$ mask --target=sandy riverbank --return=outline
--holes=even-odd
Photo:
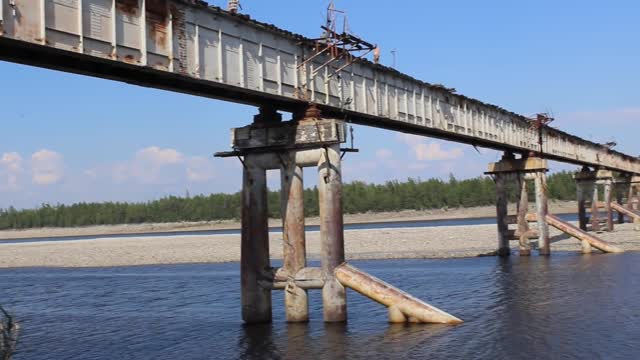
[[[140,237],[74,241],[64,241],[0,245],[0,268],[45,266],[50,267],[99,267],[168,264],[238,262],[240,255],[240,237],[236,235],[220,235],[210,236],[187,236]],[[355,230],[345,231],[345,245],[348,259],[446,258],[472,257],[491,252],[496,249],[497,237],[495,225],[393,229]],[[603,239],[628,251],[640,251],[640,232],[634,231],[632,224],[617,225],[615,232],[597,234]],[[580,244],[577,240],[567,238],[553,229],[552,251],[580,251]],[[319,232],[309,232],[307,236],[309,259],[317,259],[320,249]],[[270,240],[272,259],[280,259],[282,255],[282,233],[272,233]],[[512,248],[517,249],[517,241],[513,241]]]
[[[160,232],[221,230],[225,229],[240,229],[240,223],[234,219],[229,221],[201,222],[190,222],[147,224],[117,225],[93,226],[74,228],[45,228],[21,230],[8,230],[0,231],[0,240],[51,237],[82,236],[149,233]],[[352,214],[345,215],[345,223],[367,223],[397,221],[411,221],[495,217],[496,211],[494,206],[486,206],[482,207],[427,210],[421,211],[410,210],[395,212]],[[576,202],[559,202],[551,201],[550,206],[550,211],[555,214],[574,213],[578,210]],[[306,218],[306,225],[319,225],[319,217]],[[270,219],[270,226],[274,227],[281,226],[281,219]],[[515,213],[515,204],[511,204],[511,208]]]

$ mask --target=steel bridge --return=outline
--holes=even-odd
[[[343,58],[326,67],[330,54],[318,54],[315,41],[279,28],[193,0],[0,0],[0,59],[20,63],[234,102],[259,106],[270,104],[279,110],[298,111],[310,102],[318,104],[326,114],[359,124],[428,136],[505,151],[525,154],[533,151],[548,159],[640,175],[640,159],[546,126],[538,129],[525,117],[459,94],[442,86],[429,84],[392,69],[362,59],[350,64]]]

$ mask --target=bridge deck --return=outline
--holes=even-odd
[[[146,86],[253,105],[273,104],[284,110],[296,110],[310,101],[320,104],[326,113],[365,125],[430,136],[501,150],[512,150],[516,152],[542,151],[547,158],[581,165],[600,166],[614,170],[640,174],[640,160],[552,128],[543,128],[541,150],[538,133],[523,116],[455,93],[443,87],[422,82],[392,69],[363,60],[338,71],[345,63],[338,61],[327,67],[321,67],[328,59],[321,55],[303,65],[315,52],[312,40],[242,16],[230,14],[218,8],[206,6],[201,0],[0,0],[0,59],[15,62],[116,80]]]

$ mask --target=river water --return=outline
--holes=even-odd
[[[323,324],[319,291],[311,293],[311,323],[288,326],[284,321],[282,293],[274,292],[274,324],[246,327],[240,321],[239,264],[151,266],[103,269],[22,269],[0,270],[0,301],[18,317],[23,329],[17,360],[96,359],[383,359],[403,358],[456,359],[637,359],[640,354],[640,253],[582,256],[578,254],[556,253],[551,257],[430,260],[356,261],[351,263],[466,321],[455,327],[436,325],[389,325],[386,321],[386,309],[353,292],[348,293],[349,321],[347,325]]]

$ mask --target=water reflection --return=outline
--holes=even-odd
[[[637,335],[640,331],[640,253],[618,255],[555,254],[550,257],[512,257],[508,259],[486,258],[442,261],[428,260],[359,262],[357,266],[465,320],[461,326],[388,324],[385,308],[353,293],[348,295],[349,317],[348,324],[323,324],[320,297],[311,295],[311,322],[307,324],[288,324],[284,322],[284,308],[281,294],[274,294],[274,324],[244,327],[240,320],[238,291],[220,291],[216,289],[238,289],[237,264],[70,270],[26,269],[0,271],[0,299],[22,322],[24,332],[16,360],[99,359],[335,359],[428,358],[432,359],[471,358],[518,359],[523,358],[635,358],[640,351]]]
[[[273,340],[273,328],[272,324],[266,324],[262,325],[244,325],[242,335],[240,339],[239,349],[241,354],[240,358],[249,360],[256,359],[281,359],[278,349]]]

